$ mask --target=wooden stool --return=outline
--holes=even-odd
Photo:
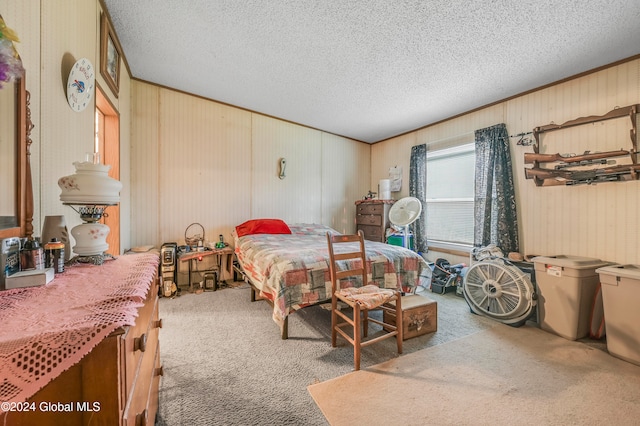
[[[403,316],[403,340],[415,337],[421,335],[437,331],[437,302],[425,296],[417,295],[407,295],[402,297],[401,304]],[[383,321],[394,323],[395,319],[395,313],[388,311],[383,311]]]

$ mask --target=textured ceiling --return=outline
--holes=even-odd
[[[375,0],[104,0],[133,77],[365,142],[376,142],[494,102],[640,53],[640,2],[636,0],[453,0],[436,1]]]

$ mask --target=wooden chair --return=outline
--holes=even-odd
[[[401,302],[401,294],[396,290],[379,288],[376,284],[368,284],[364,239],[364,234],[360,230],[357,235],[344,235],[327,233],[327,237],[330,260],[330,274],[332,285],[332,328],[331,345],[335,348],[338,333],[348,341],[354,348],[354,366],[356,371],[360,369],[361,348],[395,336],[397,343],[397,353],[402,354],[403,332]],[[376,309],[392,311],[395,315],[395,323],[391,324],[369,317],[369,311]],[[368,332],[369,320],[383,327],[382,334],[368,340]],[[351,307],[352,313],[346,313],[338,309],[338,300]],[[343,330],[349,326],[352,328],[350,332]],[[362,285],[358,287],[358,279],[362,280]],[[342,321],[338,322],[339,316]]]

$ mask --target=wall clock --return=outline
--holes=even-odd
[[[94,68],[90,61],[86,58],[81,58],[73,66],[69,74],[66,91],[68,104],[74,111],[79,112],[83,110],[89,105],[95,89],[95,75]]]

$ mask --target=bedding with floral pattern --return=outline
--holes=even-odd
[[[239,263],[260,296],[273,302],[273,320],[282,327],[287,316],[299,309],[329,300],[331,296],[331,284],[329,272],[329,258],[326,233],[339,233],[332,228],[317,224],[288,224],[291,234],[279,233],[275,234],[263,233],[240,236],[234,232],[235,252]],[[365,240],[365,247],[369,282],[384,288],[410,290],[419,284],[420,274],[428,265],[420,255],[402,247]],[[359,287],[363,285],[358,279],[353,279],[341,283],[341,287]],[[354,242],[353,248],[345,244],[343,250],[358,250]]]

